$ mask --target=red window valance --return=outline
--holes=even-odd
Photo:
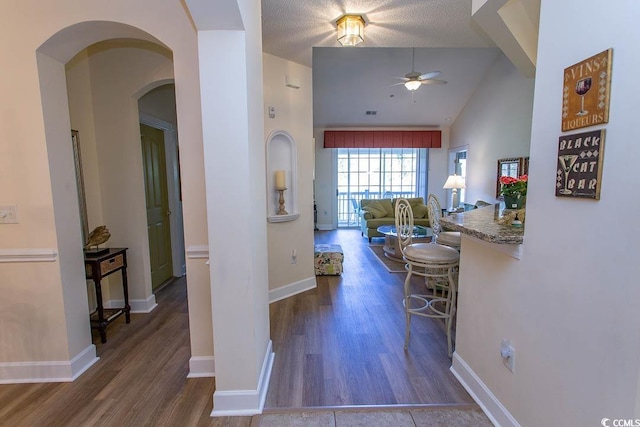
[[[382,131],[324,131],[324,148],[441,148],[441,130],[427,131]]]

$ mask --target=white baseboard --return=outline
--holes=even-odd
[[[95,345],[91,344],[70,361],[51,361],[29,362],[16,362],[0,363],[0,384],[25,383],[66,382],[72,382],[100,359],[96,355],[96,349]]]
[[[291,284],[283,286],[279,288],[275,289],[269,291],[269,304],[286,298],[306,291],[317,287],[316,281],[316,277],[314,276]]]
[[[318,230],[325,231],[333,230],[334,229],[333,224],[316,224],[316,227]]]
[[[230,416],[251,416],[261,414],[263,410],[274,360],[274,354],[272,351],[272,341],[269,340],[264,358],[258,385],[256,390],[249,390],[215,391],[213,397],[213,409],[211,413],[211,417]]]
[[[212,356],[201,356],[199,357],[191,357],[189,361],[189,373],[186,378],[215,377],[215,358]]]
[[[154,293],[145,300],[141,299],[128,300],[131,308],[131,313],[142,314],[147,314],[154,310],[157,306],[157,305]],[[104,303],[104,308],[116,308],[124,306],[124,300],[109,300]]]
[[[484,412],[494,425],[498,427],[506,426],[515,427],[521,427],[515,419],[483,382],[459,355],[454,352],[453,357],[453,362],[450,370]]]

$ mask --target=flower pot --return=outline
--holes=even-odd
[[[525,197],[520,195],[521,194],[513,195],[506,195],[505,193],[504,197],[505,207],[507,209],[521,209],[523,206],[525,199]]]

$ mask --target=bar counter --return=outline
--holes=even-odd
[[[448,230],[459,231],[463,234],[469,235],[486,242],[497,244],[518,245],[523,243],[524,227],[517,227],[498,223],[498,220],[502,217],[505,210],[504,205],[499,203],[494,205],[480,208],[460,213],[454,213],[441,219],[442,228]]]

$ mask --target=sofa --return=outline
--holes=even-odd
[[[377,228],[384,225],[395,225],[395,199],[384,198],[382,199],[361,199],[359,212],[360,218],[361,234],[371,242],[373,237],[383,237],[383,235],[377,231]],[[412,208],[414,219],[414,225],[418,225],[428,227],[430,226],[427,207],[424,203],[424,197],[407,198]]]

